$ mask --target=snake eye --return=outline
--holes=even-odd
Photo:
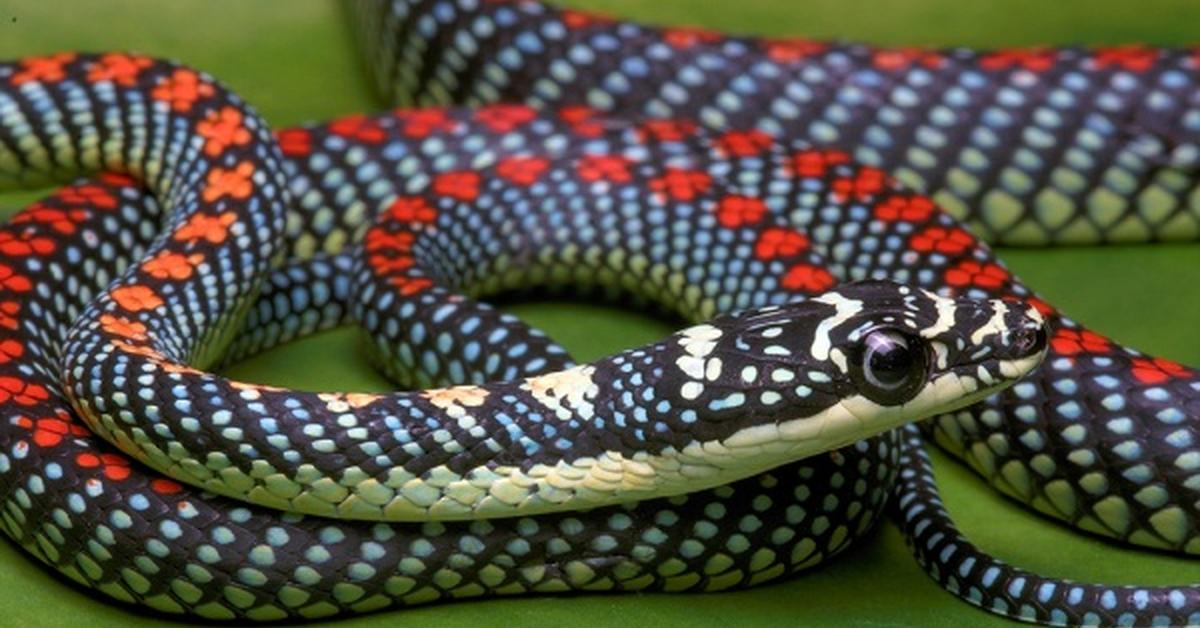
[[[912,399],[923,386],[927,378],[929,365],[928,354],[923,342],[910,334],[891,328],[879,328],[866,333],[851,360],[850,376],[862,395],[875,402],[887,406],[900,405]]]

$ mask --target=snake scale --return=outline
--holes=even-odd
[[[1070,90],[1080,75],[1102,74],[1114,91],[1144,75],[1171,89],[1141,103],[1092,95],[1063,133],[1081,142],[1038,169],[1087,175],[1066,202],[1034,214],[1048,240],[1184,236],[1194,215],[1195,59],[1184,52],[1007,52],[1004,63],[967,52],[919,53],[789,44],[783,57],[769,45],[693,31],[659,31],[530,4],[461,1],[362,5],[364,39],[385,80],[421,101],[513,99],[528,87],[541,111],[521,105],[418,109],[281,131],[282,160],[258,116],[204,73],[134,55],[58,55],[0,65],[0,172],[9,188],[106,169],[132,173],[153,195],[120,174],[74,184],[17,215],[0,238],[4,362],[0,469],[4,530],[45,563],[118,599],[214,618],[316,617],[476,595],[611,589],[713,590],[762,582],[822,562],[863,534],[886,504],[899,471],[896,502],[921,562],[948,589],[995,612],[1048,623],[1195,622],[1196,592],[1189,588],[1111,588],[1046,580],[997,563],[960,538],[939,506],[916,431],[886,428],[969,401],[1028,369],[1043,340],[1029,335],[1032,306],[1051,323],[1047,365],[1009,391],[936,420],[935,435],[1006,491],[1085,529],[1143,544],[1194,552],[1192,370],[1126,349],[1073,323],[1030,294],[953,218],[883,174],[882,165],[954,209],[1040,198],[1069,175],[1013,187],[1038,145],[967,164],[977,183],[964,189],[957,172],[904,150],[882,150],[870,124],[829,100],[811,138],[768,122],[788,110],[768,95],[802,93],[795,87],[738,92],[742,118],[714,118],[703,103],[729,101],[682,76],[683,104],[665,79],[662,95],[613,88],[638,56],[620,37],[646,46],[642,66],[663,79],[692,54],[708,78],[719,77],[712,60],[737,59],[729,76],[787,76],[821,86],[820,60],[844,68],[881,91],[856,95],[887,120],[887,101],[911,108],[912,83],[947,99],[954,86],[928,80],[936,71],[993,85],[1045,75]],[[657,344],[580,366],[544,335],[472,299],[531,286],[577,290],[652,303],[699,324]],[[410,388],[472,384],[396,395],[317,395],[228,382],[195,369],[240,357],[350,319],[369,329],[388,375]],[[960,136],[979,140],[1004,117],[981,103],[961,103]],[[931,357],[929,369],[871,372],[868,348]],[[1021,302],[952,301],[891,283],[833,285],[840,279],[886,278],[969,298],[1007,297]],[[858,131],[875,152],[824,147],[836,122]],[[763,472],[770,467],[868,434],[846,417],[872,417],[879,437]],[[835,432],[807,452],[788,446],[814,416]],[[987,211],[968,218],[1001,239],[1029,237],[1029,219],[1007,230]],[[1107,115],[1133,125],[1134,137],[1104,142]],[[575,79],[630,98],[606,107],[595,90],[562,88]],[[166,479],[141,463],[208,490],[264,503],[254,507]],[[321,517],[429,519],[423,523],[340,522]],[[932,372],[963,384],[953,395],[936,385]],[[141,461],[135,462],[91,434],[83,423]],[[901,414],[887,409],[911,398],[919,406]],[[527,516],[576,505],[596,510]]]

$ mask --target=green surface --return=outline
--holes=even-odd
[[[212,72],[244,95],[276,126],[375,108],[337,5],[322,1],[260,3],[197,1],[164,3],[141,1],[51,3],[43,0],[0,0],[0,58],[67,49],[95,50],[125,48],[178,59]],[[935,586],[912,561],[896,528],[889,523],[825,568],[788,581],[748,591],[715,595],[602,595],[461,603],[380,614],[343,622],[346,626],[391,625],[475,626],[496,624],[617,626],[624,625],[790,625],[951,626],[1005,624],[959,602]],[[966,3],[956,0],[892,0],[867,3],[848,0],[574,0],[569,4],[670,23],[694,23],[733,31],[837,37],[892,44],[965,44],[985,46],[1039,43],[1110,42],[1186,43],[1197,38],[1200,4],[1190,0],[1129,2],[1125,0],[1061,1],[1024,0]],[[1200,337],[1193,322],[1200,320],[1200,246],[1147,246],[1118,248],[1000,251],[1015,271],[1051,301],[1093,327],[1140,348],[1190,363],[1200,363]],[[1030,513],[998,496],[964,468],[938,455],[939,477],[950,509],[964,530],[984,548],[1014,563],[1043,573],[1080,579],[1145,583],[1200,582],[1200,562],[1123,548],[1078,534]],[[56,575],[39,568],[9,543],[0,542],[0,624],[119,626],[134,624],[141,614],[65,585]],[[341,330],[292,344],[234,368],[230,374],[249,380],[314,389],[381,390],[387,383],[368,369],[354,331]],[[507,307],[551,332],[580,358],[591,358],[663,335],[669,327],[642,315],[574,304],[542,303]],[[34,195],[0,195],[0,213],[7,214]]]

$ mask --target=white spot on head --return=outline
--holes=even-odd
[[[833,330],[863,310],[863,303],[857,300],[849,299],[837,293],[827,293],[812,300],[832,305],[836,308],[834,314],[826,318],[819,323],[815,332],[812,346],[811,355],[818,360],[828,360],[832,345],[830,335]]]
[[[1007,327],[1005,323],[1005,317],[1008,311],[1008,307],[1006,302],[998,300],[994,300],[991,302],[993,314],[989,320],[973,332],[970,338],[971,343],[979,346],[987,336],[1002,334],[1007,331]]]
[[[693,400],[699,397],[703,393],[704,387],[701,383],[692,381],[683,384],[680,391],[683,398],[687,400]]]

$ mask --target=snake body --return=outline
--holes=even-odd
[[[539,105],[580,105],[608,114],[680,120],[716,129],[754,130],[844,151],[860,163],[882,169],[906,185],[926,194],[988,241],[1015,245],[1195,239],[1200,233],[1200,193],[1194,173],[1200,166],[1200,104],[1196,99],[1196,50],[1124,46],[1093,50],[1078,48],[1029,48],[993,51],[894,49],[796,39],[767,40],[726,35],[698,28],[656,28],[576,10],[560,10],[535,1],[355,0],[359,37],[381,92],[395,104],[518,101]]]
[[[803,40],[758,40],[687,28],[658,28],[529,1],[487,2],[422,0],[366,1],[354,4],[360,38],[382,92],[398,104],[434,104],[448,100],[477,104],[503,99],[588,112],[640,117],[668,135],[690,125],[725,133],[730,149],[751,151],[760,134],[831,145],[919,190],[991,240],[1014,245],[1195,238],[1200,199],[1197,178],[1200,149],[1200,57],[1194,48],[1162,49],[1141,46],[996,50],[895,50]],[[1191,553],[1200,552],[1200,521],[1192,495],[1198,483],[1189,453],[1196,435],[1195,372],[1169,361],[1126,353],[1120,346],[1055,313],[1049,380],[1033,380],[955,417],[938,418],[933,435],[1002,491],[1083,530],[1140,545]],[[950,262],[930,270],[919,252],[955,252],[962,246],[947,231],[892,246],[837,231],[854,218],[825,222],[798,211],[784,212],[793,225],[807,230],[839,279],[882,277],[979,294],[1026,293],[1009,274],[969,244],[974,261],[963,274]],[[845,190],[869,196],[878,175],[871,171],[842,184]],[[924,212],[875,204],[877,218],[902,220]],[[807,154],[798,167],[820,170],[826,162]]]
[[[862,534],[883,506],[903,447],[894,433],[705,492],[573,514],[414,525],[332,523],[205,496],[132,465],[71,422],[56,356],[71,364],[65,383],[89,424],[144,460],[179,476],[211,473],[200,484],[267,500],[295,500],[294,487],[260,466],[264,445],[184,464],[169,449],[189,423],[164,414],[150,426],[125,426],[111,393],[125,376],[153,402],[182,390],[187,395],[221,383],[182,364],[208,362],[234,331],[240,308],[249,308],[246,331],[229,354],[237,357],[355,316],[373,333],[395,379],[420,386],[536,376],[558,368],[576,373],[535,388],[566,405],[568,425],[579,402],[555,388],[589,381],[548,339],[478,304],[440,291],[447,284],[481,296],[514,286],[592,284],[655,302],[694,319],[824,291],[839,277],[889,276],[971,296],[1012,296],[1046,310],[1055,331],[1051,374],[1013,395],[1017,416],[1050,412],[1094,392],[1060,383],[1083,372],[1105,390],[1171,418],[1187,398],[1189,371],[1086,336],[1089,350],[1104,344],[1104,358],[1064,359],[1065,339],[1087,333],[1039,303],[948,217],[887,179],[860,192],[861,180],[882,176],[835,151],[760,139],[743,137],[654,121],[621,124],[571,107],[541,115],[518,105],[476,111],[417,110],[282,132],[283,164],[268,147],[261,122],[207,76],[132,56],[31,59],[3,67],[5,172],[17,179],[108,167],[132,171],[172,209],[169,216],[125,180],[72,187],[16,218],[6,290],[27,295],[10,314],[22,348],[11,366],[3,464],[6,531],[38,556],[73,577],[118,598],[213,617],[318,616],[461,596],[577,589],[716,589],[759,582],[817,563]],[[1000,612],[1046,621],[1116,620],[1135,612],[1189,622],[1195,595],[1186,589],[1022,588],[1033,581],[994,565],[995,576],[940,548],[925,559],[985,585],[962,595]],[[343,416],[350,431],[375,398],[310,396],[301,409]],[[374,490],[349,502],[325,482],[308,493],[314,511],[371,518],[353,504],[376,497]],[[486,358],[461,335],[483,322],[514,337],[509,353]],[[227,422],[215,407],[192,447],[245,438],[245,424]],[[488,388],[426,394],[460,422]],[[942,420],[943,433],[960,424],[993,426],[1006,398]],[[237,393],[246,407],[297,395],[250,385]],[[913,538],[931,548],[954,537],[929,538],[928,512],[910,511]],[[333,482],[343,489],[387,468],[366,448],[376,466]],[[805,386],[835,405],[850,395],[841,387]],[[837,252],[836,239],[854,240],[872,259]],[[1130,515],[1126,527],[1164,535],[1151,514],[1149,525]],[[226,285],[248,295],[262,281],[259,302],[228,298]],[[404,298],[448,304],[439,311],[404,306]],[[194,403],[216,397],[184,397],[179,417],[188,418]],[[136,271],[110,287],[107,282],[136,258]],[[263,279],[279,254],[296,261]],[[342,251],[347,241],[366,242],[357,258]],[[852,286],[826,299],[858,302]],[[402,323],[374,313],[393,304]],[[64,262],[89,269],[86,278],[65,271]],[[711,344],[704,331],[681,348]],[[100,125],[78,112],[101,107]],[[155,376],[132,379],[130,366]],[[697,364],[675,365],[692,378]],[[1167,379],[1145,380],[1153,368]]]

